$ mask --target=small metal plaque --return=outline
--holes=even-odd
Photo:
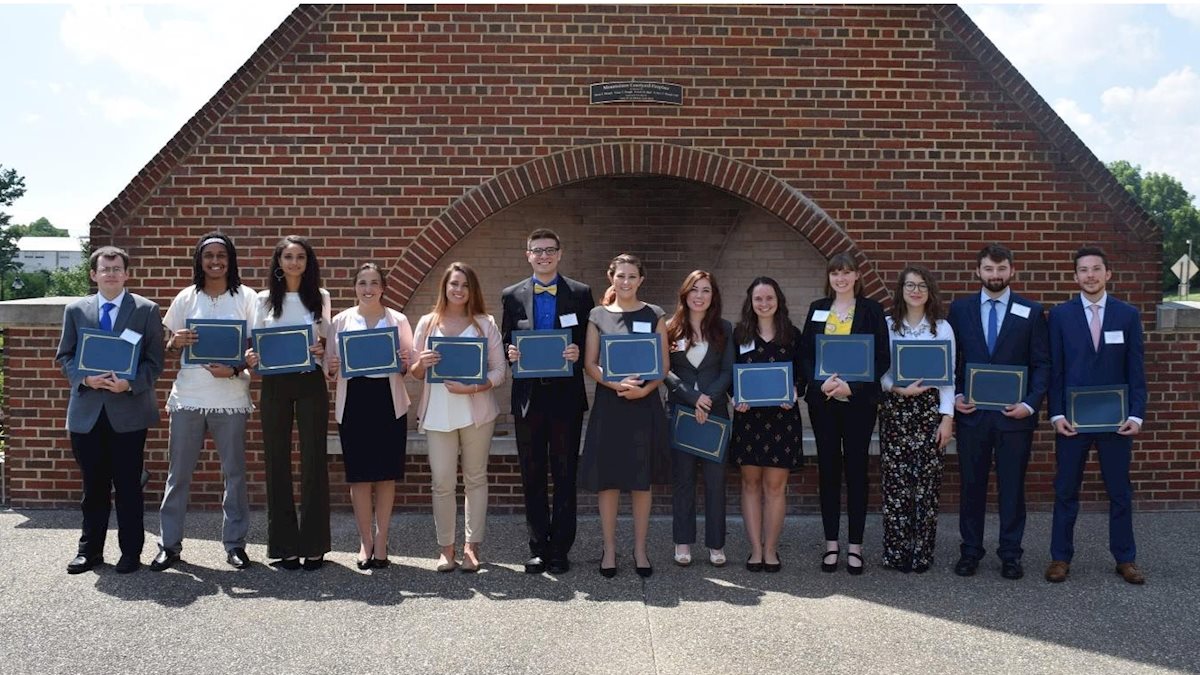
[[[644,81],[597,82],[591,85],[591,104],[600,104],[622,102],[640,102],[661,103],[675,105],[682,105],[682,86],[674,83]]]

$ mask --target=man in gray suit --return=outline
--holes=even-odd
[[[82,573],[103,562],[103,551],[111,506],[110,493],[116,491],[118,533],[121,555],[115,570],[119,573],[135,572],[140,566],[140,555],[144,544],[142,474],[144,445],[147,429],[159,423],[159,415],[154,386],[163,368],[163,333],[160,310],[156,303],[124,290],[129,271],[129,255],[122,249],[105,245],[90,255],[90,276],[100,292],[73,302],[65,308],[62,334],[56,357],[71,386],[66,419],[73,451],[83,477],[82,530],[77,556],[67,565],[68,574]],[[78,371],[79,330],[83,328],[107,330],[134,344],[138,360],[135,380],[120,379],[113,373],[86,376]]]

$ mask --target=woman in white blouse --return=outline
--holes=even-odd
[[[250,564],[244,545],[250,521],[246,480],[245,437],[247,418],[253,408],[249,392],[249,376],[239,364],[181,364],[165,407],[170,420],[168,477],[160,512],[160,550],[149,567],[157,572],[168,568],[180,559],[190,484],[207,433],[213,438],[224,480],[222,542],[230,565],[241,570]],[[249,323],[254,317],[255,291],[241,284],[233,240],[218,231],[202,235],[193,252],[193,283],[180,291],[172,302],[163,321],[171,336],[167,343],[168,353],[177,354],[198,341],[197,332],[186,327],[188,319],[240,320]]]
[[[931,567],[935,545],[939,494],[943,470],[943,450],[952,437],[954,389],[954,373],[949,373],[950,386],[925,386],[918,380],[904,387],[896,387],[893,367],[880,379],[884,394],[880,414],[881,469],[884,531],[883,565],[905,572],[923,573]],[[953,330],[944,319],[936,280],[926,268],[910,264],[900,273],[894,292],[892,309],[888,321],[889,342],[912,340],[948,340],[950,344],[950,365],[955,363]]]
[[[432,478],[433,514],[440,553],[435,568],[440,572],[449,572],[460,567],[465,572],[476,572],[480,566],[480,545],[484,538],[488,494],[487,465],[493,430],[499,408],[492,390],[504,382],[507,366],[500,332],[491,316],[487,314],[481,288],[476,273],[466,263],[452,262],[440,280],[438,298],[431,312],[421,317],[415,330],[414,344],[419,353],[410,371],[412,378],[423,380],[428,369],[440,362],[441,354],[429,348],[429,337],[484,337],[487,342],[487,377],[483,384],[466,384],[457,382],[425,383],[418,409],[419,429],[426,434]],[[460,453],[465,493],[465,541],[461,566],[456,559],[455,533],[457,465]]]
[[[398,332],[397,356],[402,369],[401,373],[344,377],[341,373],[340,348],[333,348],[326,357],[327,374],[336,379],[335,415],[357,528],[360,536],[360,548],[356,562],[359,570],[388,567],[388,533],[394,498],[396,480],[403,478],[406,459],[407,415],[410,401],[403,383],[403,372],[409,367],[413,342],[412,330],[405,315],[381,304],[386,282],[379,266],[369,262],[361,265],[355,277],[356,306],[343,311],[333,318],[329,332],[333,346],[337,347],[343,333],[382,328],[396,328]]]
[[[305,238],[291,234],[279,242],[271,260],[268,289],[257,294],[254,328],[313,325],[314,343],[310,348],[316,363],[312,370],[263,376],[260,399],[268,507],[268,557],[281,561],[277,564],[284,569],[318,570],[323,564],[324,556],[330,549],[330,508],[326,442],[329,410],[328,390],[320,363],[324,355],[325,328],[330,322],[330,295],[321,287],[319,264],[313,248]],[[301,494],[298,518],[292,487],[292,436],[293,420],[298,428],[301,469]],[[257,353],[251,348],[246,354],[248,366],[256,367],[259,361]]]

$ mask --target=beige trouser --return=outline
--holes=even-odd
[[[495,421],[479,426],[471,426],[448,432],[426,430],[428,453],[432,478],[432,494],[434,522],[439,546],[449,546],[455,543],[457,471],[460,450],[465,497],[465,542],[480,543],[484,540],[488,495],[487,464]]]

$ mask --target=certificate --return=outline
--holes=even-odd
[[[662,346],[662,336],[656,332],[651,334],[601,334],[600,353],[601,365],[605,381],[618,382],[630,377],[649,381],[663,379]]]
[[[672,447],[710,461],[720,463],[724,462],[731,433],[731,422],[726,419],[710,415],[703,424],[697,422],[694,408],[676,405],[673,409],[671,428],[671,441]]]
[[[823,382],[836,373],[841,380],[848,382],[870,382],[875,380],[874,355],[874,334],[852,334],[850,335],[817,335],[815,345],[815,360],[814,377],[816,381]]]
[[[316,363],[309,349],[313,342],[313,325],[292,325],[253,329],[251,334],[254,347],[259,357],[259,363],[256,369],[262,375],[273,375],[308,371],[316,368]]]
[[[354,377],[398,373],[403,369],[398,355],[399,343],[398,329],[394,326],[380,328],[340,332],[337,334],[341,376],[348,379]]]
[[[897,340],[892,343],[891,361],[895,384],[901,387],[905,387],[920,379],[923,386],[941,386],[954,384],[951,362],[950,340]]]
[[[105,330],[86,328],[80,328],[77,340],[78,349],[76,361],[76,370],[83,375],[102,375],[112,372],[120,379],[131,380],[136,378],[139,352],[138,345],[125,340],[119,334]]]
[[[431,383],[441,383],[447,381],[457,382],[461,384],[484,384],[487,380],[487,338],[463,337],[442,337],[430,336],[428,340],[428,348],[438,352],[441,357],[440,361],[427,369],[425,381]]]
[[[513,344],[520,353],[520,358],[512,366],[513,379],[569,377],[573,374],[573,364],[567,361],[562,352],[571,344],[572,335],[570,330],[562,329],[552,330],[525,330],[513,331],[512,336]]]
[[[1067,402],[1067,419],[1081,433],[1115,432],[1128,418],[1128,385],[1106,385],[1104,386],[1069,387],[1066,390]]]
[[[795,403],[793,363],[790,361],[775,363],[753,363],[733,364],[733,378],[734,404],[747,404],[753,407],[770,407]]]
[[[966,363],[966,369],[964,398],[967,402],[976,405],[979,409],[1003,411],[1008,405],[1019,403],[1025,396],[1028,373],[1027,367],[977,363]]]
[[[197,341],[183,349],[181,365],[221,364],[237,366],[244,362],[246,321],[237,319],[187,319],[184,327],[197,333]]]

